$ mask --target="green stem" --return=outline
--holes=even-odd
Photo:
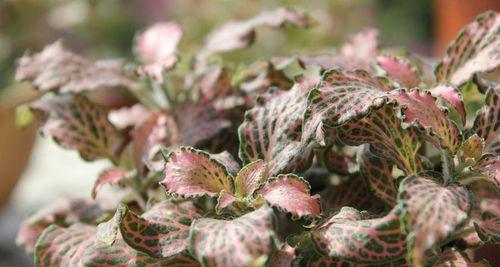
[[[442,152],[441,156],[442,164],[442,169],[444,181],[445,184],[448,184],[453,181],[453,178],[451,170],[451,157],[450,153],[447,149],[443,149]]]
[[[478,175],[480,176],[470,176],[464,179],[460,180],[460,183],[464,185],[467,185],[473,183],[477,181],[484,180],[488,180],[488,177],[483,175]]]

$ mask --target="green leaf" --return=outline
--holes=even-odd
[[[92,62],[68,50],[63,46],[61,40],[45,47],[43,51],[35,54],[27,54],[18,60],[18,67],[16,71],[16,80],[29,80],[39,90],[44,92],[53,90],[60,93],[79,92],[104,88],[108,88],[119,87],[132,88],[136,86],[136,82],[126,75],[122,63],[118,61],[110,61]]]
[[[175,194],[185,197],[197,197],[206,195],[213,197],[217,196],[221,190],[233,193],[233,179],[224,165],[215,159],[206,152],[189,147],[180,147],[180,149],[171,153],[167,156],[165,167],[163,171],[165,178],[159,183],[164,186],[168,193]]]
[[[107,111],[102,107],[92,102],[85,96],[78,94],[73,96],[60,96],[46,95],[30,104],[30,108],[34,111],[37,117],[43,121],[40,131],[44,134],[52,136],[55,141],[63,147],[69,149],[77,150],[83,159],[89,161],[105,158],[116,161],[122,149],[122,136],[110,122],[107,117]]]
[[[456,39],[449,46],[445,55],[442,60],[437,66],[435,70],[435,74],[438,84],[447,81],[457,86],[461,85],[471,78],[476,73],[480,73],[493,70],[500,65],[500,57],[498,56],[500,43],[500,38],[498,34],[500,30],[500,15],[494,11],[488,11],[478,16],[473,22],[464,27]]]
[[[141,216],[135,214],[127,209],[122,209],[122,219],[119,225],[120,232],[124,240],[128,245],[137,250],[147,254],[152,257],[163,258],[181,254],[188,251],[189,243],[188,239],[191,222],[196,219],[201,217],[201,215],[196,207],[190,202],[180,202],[164,201],[155,205]]]
[[[424,253],[431,248],[442,245],[441,243],[451,236],[457,230],[464,226],[468,220],[472,205],[471,193],[464,187],[457,184],[451,184],[444,187],[438,177],[430,173],[423,173],[409,176],[402,181],[399,188],[398,202],[402,211],[401,222],[405,230],[408,234],[408,240],[410,245],[409,258],[413,264],[424,264]]]
[[[421,146],[421,143],[418,137],[418,132],[414,127],[403,128],[394,108],[392,103],[388,103],[380,108],[371,112],[372,113],[358,121],[353,121],[343,125],[335,129],[339,139],[346,144],[355,146],[369,143],[371,152],[376,155],[382,157],[395,163],[399,169],[408,174],[415,173],[423,169],[423,165],[418,151]]]
[[[368,147],[366,147],[359,157],[360,171],[363,177],[367,183],[370,190],[375,196],[384,202],[387,206],[392,207],[396,206],[398,192],[392,172],[393,166],[394,164],[389,161],[379,157],[372,155],[369,151]]]
[[[304,117],[305,123],[303,136],[304,140],[310,140],[313,138],[319,141],[325,142],[323,135],[324,127],[333,127],[344,124],[350,121],[359,119],[369,114],[372,110],[380,107],[387,101],[387,92],[392,90],[386,79],[371,77],[366,71],[362,70],[346,71],[338,69],[333,69],[324,73],[318,86],[309,93],[306,112]]]
[[[398,90],[391,93],[391,98],[396,100],[401,107],[401,111],[403,118],[404,126],[415,125],[423,131],[429,139],[435,143],[437,147],[446,148],[455,153],[461,143],[462,137],[460,131],[456,125],[438,105],[435,98],[431,94],[430,92],[422,92],[418,90],[413,90],[409,91],[403,90]]]
[[[275,231],[277,220],[271,208],[267,206],[264,206],[259,209],[232,220],[223,220],[208,218],[197,219],[193,223],[190,233],[190,253],[205,266],[250,266],[253,264],[263,264],[278,250],[276,241]]]
[[[273,91],[259,98],[256,106],[245,113],[245,119],[239,128],[240,147],[239,152],[239,156],[245,164],[261,159],[267,164],[267,168],[270,176],[276,175],[282,173],[296,173],[304,170],[311,164],[312,156],[310,145],[301,143],[301,137],[303,113],[306,105],[306,95],[308,91],[307,87],[301,84],[297,84],[289,91]]]
[[[500,86],[495,88],[491,88],[487,93],[485,99],[485,106],[477,113],[472,130],[475,133],[481,137],[485,140],[485,152],[488,152],[496,154],[500,154],[500,121],[499,117],[500,111]]]
[[[394,261],[403,258],[406,251],[406,243],[405,236],[401,231],[399,219],[395,211],[393,211],[383,217],[374,219],[365,219],[363,214],[352,208],[344,207],[339,213],[330,217],[311,232],[313,243],[317,251],[324,255],[358,264],[379,264]]]
[[[45,230],[38,240],[35,251],[35,264],[40,267],[63,266],[106,266],[110,265],[117,266],[166,266],[189,267],[199,266],[199,263],[192,259],[190,256],[182,254],[174,257],[157,259],[141,253],[128,246],[120,238],[111,246],[110,246],[96,239],[95,232],[95,227],[82,224],[75,224],[68,228],[63,228],[56,225],[52,225]]]

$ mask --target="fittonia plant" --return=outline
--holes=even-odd
[[[394,55],[378,47],[376,30],[368,29],[354,35],[335,53],[269,58],[233,69],[218,58],[217,54],[248,47],[255,40],[255,27],[308,27],[313,22],[305,15],[290,9],[277,9],[244,21],[228,22],[209,34],[204,47],[192,58],[190,71],[175,70],[179,58],[177,48],[184,32],[176,22],[159,22],[138,35],[135,41],[136,62],[125,65],[118,61],[93,62],[71,52],[58,41],[37,54],[27,54],[20,59],[16,78],[31,82],[43,96],[20,110],[33,113],[41,122],[41,133],[50,136],[64,148],[78,151],[84,160],[108,159],[111,166],[98,177],[88,199],[62,199],[39,211],[24,222],[18,236],[18,244],[26,248],[39,266],[73,265],[78,266],[342,266],[422,266],[426,265],[455,266],[484,265],[484,261],[472,263],[466,253],[487,243],[500,241],[499,155],[500,151],[498,67],[500,63],[500,14],[488,11],[465,27],[436,66],[409,53]],[[110,108],[97,104],[94,91],[113,89],[134,95],[135,105]],[[99,189],[107,183],[115,190],[106,194]]]

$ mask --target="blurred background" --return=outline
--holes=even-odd
[[[69,194],[81,196],[88,196],[97,173],[106,166],[105,162],[83,162],[75,152],[60,149],[48,138],[37,137],[34,126],[21,131],[15,128],[14,118],[15,107],[32,99],[37,94],[30,86],[13,80],[17,59],[27,50],[36,52],[55,40],[62,39],[69,48],[92,59],[118,57],[128,59],[133,57],[132,45],[135,33],[153,22],[164,20],[175,20],[183,25],[185,33],[180,48],[183,60],[180,67],[186,68],[189,60],[202,45],[206,35],[213,27],[230,19],[247,19],[263,10],[285,5],[306,11],[320,23],[310,30],[291,29],[280,31],[269,29],[258,29],[258,40],[252,48],[227,55],[228,60],[251,62],[269,55],[287,55],[295,53],[316,53],[330,50],[343,42],[349,35],[367,27],[378,27],[382,46],[403,47],[427,57],[441,56],[450,41],[454,39],[460,28],[487,9],[500,10],[500,0],[427,0],[411,1],[389,0],[311,0],[305,1],[287,0],[283,1],[255,0],[240,1],[224,0],[205,1],[199,0],[145,0],[141,1],[121,0],[67,0],[0,0],[0,266],[32,266],[32,259],[14,244],[16,232],[23,217],[53,199]]]

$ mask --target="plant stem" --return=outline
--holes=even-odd
[[[448,184],[453,181],[453,178],[451,170],[451,165],[450,167],[451,161],[451,156],[449,151],[447,150],[449,149],[443,149],[442,152],[441,156],[442,164],[442,169],[444,181],[445,184]]]

